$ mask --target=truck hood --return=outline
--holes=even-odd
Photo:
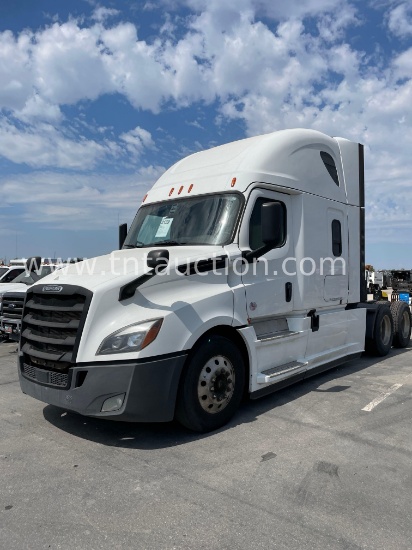
[[[7,292],[14,291],[12,292],[17,291],[25,293],[27,290],[32,285],[27,285],[23,283],[5,283],[0,285],[0,296],[1,296]]]
[[[35,286],[46,284],[67,284],[79,286],[94,291],[98,288],[102,290],[121,286],[150,271],[147,265],[147,255],[151,250],[167,249],[169,253],[169,267],[171,271],[176,266],[204,259],[212,258],[230,254],[234,244],[229,247],[215,246],[189,247],[185,246],[130,249],[115,251],[107,255],[93,258],[67,266],[43,278]]]

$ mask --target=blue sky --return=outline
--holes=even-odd
[[[130,223],[146,191],[169,165],[191,152],[244,137],[292,127],[312,128],[365,143],[367,208],[367,261],[378,267],[412,267],[409,244],[412,233],[412,2],[403,0],[218,0],[96,1],[17,0],[0,2],[0,257],[31,256],[96,256],[116,248],[118,221]]]

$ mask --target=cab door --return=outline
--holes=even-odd
[[[245,286],[247,315],[252,322],[257,320],[266,319],[288,313],[293,310],[293,293],[295,289],[296,277],[296,271],[293,264],[286,261],[289,256],[293,255],[292,230],[292,220],[291,197],[285,194],[258,188],[252,191],[248,200],[239,237],[239,243],[242,251],[255,250],[263,246],[261,230],[261,209],[263,204],[272,201],[278,201],[284,206],[285,226],[284,231],[285,239],[282,245],[269,251],[254,262],[245,266],[242,276],[242,281]]]

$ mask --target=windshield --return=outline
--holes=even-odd
[[[6,273],[7,273],[8,269],[6,266],[6,268],[2,267],[0,267],[0,280],[2,276]]]
[[[21,283],[29,285],[34,284],[35,282],[49,274],[56,269],[54,266],[41,266],[39,271],[27,272],[26,270],[14,279],[13,283]]]
[[[143,247],[161,245],[224,245],[231,241],[233,233],[240,209],[242,198],[240,194],[222,194],[220,195],[209,195],[152,204],[141,207],[137,214],[126,239],[124,248]]]

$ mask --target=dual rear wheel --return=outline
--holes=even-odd
[[[372,338],[367,338],[365,344],[365,351],[370,354],[383,357],[388,354],[392,346],[399,348],[404,348],[409,344],[411,333],[411,315],[409,306],[404,302],[398,301],[390,303],[383,301],[378,303],[378,310],[376,314],[373,334]]]

